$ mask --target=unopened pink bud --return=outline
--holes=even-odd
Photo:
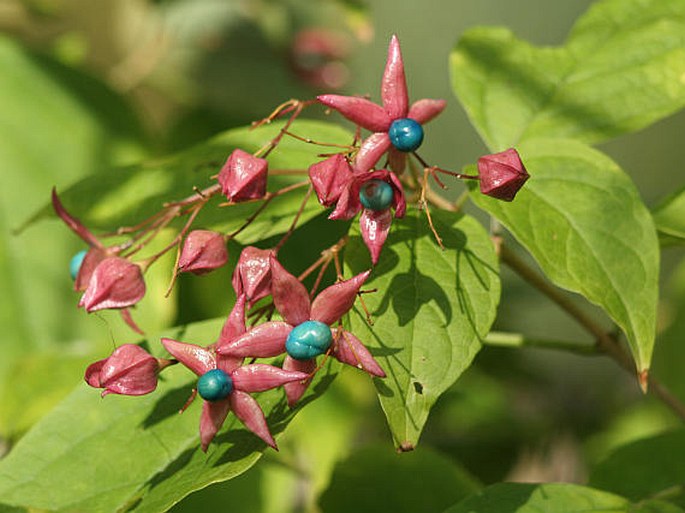
[[[319,200],[322,205],[328,207],[336,203],[349,181],[353,175],[352,169],[343,154],[337,154],[313,165],[309,169],[309,176],[315,192]]]
[[[185,240],[179,260],[178,267],[181,272],[191,272],[195,274],[202,274],[207,273],[224,265],[228,260],[228,253],[224,237],[219,233],[207,230],[195,230],[190,232]]]
[[[480,183],[480,189],[483,194],[505,201],[512,201],[519,190],[529,178],[527,171],[520,158],[519,154],[513,147],[505,151],[481,157],[478,161],[478,168]]]
[[[160,360],[152,356],[139,346],[132,344],[124,344],[116,349],[108,358],[95,362],[88,367],[85,373],[85,381],[94,388],[103,388],[102,397],[110,393],[135,396],[147,394],[155,390],[157,383],[157,376],[160,369],[170,364],[169,360]]]
[[[271,293],[271,273],[270,258],[273,254],[272,250],[261,249],[249,246],[243,249],[241,253],[236,267],[233,274],[232,283],[237,295],[245,294],[251,306],[261,298],[265,297]]]
[[[146,289],[140,266],[120,257],[108,257],[100,262],[93,272],[87,288],[78,305],[85,308],[88,313],[103,309],[117,309],[124,308],[134,305],[143,298]]]
[[[254,156],[239,149],[235,149],[231,154],[222,168],[218,176],[218,180],[222,188],[222,192],[230,202],[238,202],[253,199],[257,199],[263,197],[266,193],[267,169],[268,165],[266,160]]]

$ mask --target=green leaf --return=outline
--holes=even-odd
[[[198,430],[201,401],[197,400],[180,416],[178,412],[190,394],[195,376],[179,364],[164,371],[157,392],[142,397],[108,396],[102,400],[98,392],[82,384],[23,437],[9,455],[0,461],[0,504],[61,511],[111,512],[126,509],[141,512],[164,511],[190,493],[213,483],[228,480],[246,471],[260,458],[266,446],[231,414],[206,454],[200,450]],[[297,411],[286,406],[282,390],[272,390],[258,396],[273,434],[280,433]],[[166,335],[190,342],[205,343],[215,340],[222,325],[222,319],[187,326]],[[306,404],[323,390],[334,376],[329,369],[320,372],[300,407]]]
[[[685,505],[685,459],[673,455],[685,454],[685,430],[679,430],[644,439],[619,447],[603,461],[592,468],[589,481],[589,485],[622,495],[635,501],[667,493],[670,501],[677,498],[680,505]]]
[[[394,221],[379,262],[365,287],[378,291],[364,296],[364,301],[374,320],[373,326],[369,326],[364,315],[356,308],[351,315],[351,331],[370,347],[388,376],[384,379],[373,379],[396,445],[405,450],[413,448],[418,441],[430,409],[437,399],[470,365],[495,317],[500,291],[498,264],[492,243],[483,227],[471,217],[440,211],[433,213],[434,224],[446,248],[443,252],[435,241],[426,218],[414,210],[403,219]],[[355,273],[370,267],[368,250],[359,237],[354,237],[346,249],[345,262]]]
[[[600,306],[624,330],[639,372],[649,368],[654,344],[656,308],[658,293],[659,247],[652,219],[629,178],[615,163],[602,153],[576,141],[541,139],[528,141],[519,148],[531,177],[512,203],[502,202],[474,192],[472,197],[476,204],[500,220],[515,237],[534,257],[544,272],[556,285],[581,294],[590,301]]]
[[[567,513],[682,513],[681,509],[671,504],[660,501],[651,501],[635,505],[623,497],[586,487],[570,484],[553,483],[544,484],[500,483],[491,486],[448,509],[443,513],[537,513],[542,512]]]
[[[221,511],[227,508],[228,503],[233,509],[238,503],[240,506],[239,513],[264,513],[263,506],[263,499],[260,494],[260,489],[265,479],[265,464],[253,467],[248,471],[230,480],[212,485],[190,495],[170,509],[170,513],[193,513],[216,510]]]
[[[439,511],[478,490],[479,485],[467,472],[442,455],[424,448],[408,454],[396,454],[389,446],[379,447],[372,446],[355,452],[351,457],[337,465],[334,471],[331,484],[320,498],[321,510],[330,513],[354,512],[359,513],[376,513],[382,511],[391,511],[395,513],[414,513],[418,511]]]
[[[4,393],[0,395],[0,416],[3,420],[2,431],[13,436],[24,432],[47,411],[72,391],[75,385],[82,381],[84,369],[97,358],[90,354],[84,356],[83,352],[69,351],[65,349],[59,352],[38,351],[17,359],[7,374]]]
[[[180,200],[193,194],[194,186],[202,189],[217,183],[209,177],[217,174],[230,153],[237,148],[252,153],[265,145],[277,135],[283,123],[275,123],[255,129],[243,128],[227,131],[191,149],[166,158],[123,168],[104,176],[100,175],[87,178],[71,188],[59,192],[67,210],[80,219],[89,227],[112,230],[122,226],[135,225],[161,210],[165,202]],[[323,147],[286,137],[268,158],[270,175],[268,186],[269,191],[275,191],[287,185],[307,181],[306,170],[316,160]],[[235,239],[243,244],[249,244],[286,231],[290,225],[303,200],[306,186],[274,199],[256,220]],[[262,200],[219,208],[219,204],[227,199],[217,196],[207,204],[193,225],[229,233],[242,226],[247,218],[262,204]],[[327,143],[350,144],[353,135],[336,125],[321,122],[298,120],[290,129],[293,133]],[[303,223],[323,211],[312,194],[299,221]],[[277,175],[275,170],[300,170],[301,176]],[[51,214],[51,207],[46,206],[32,221]]]
[[[465,33],[451,55],[450,64],[453,88],[484,140],[493,151],[499,151],[536,137],[571,137],[595,143],[638,130],[681,109],[685,104],[685,4],[680,0],[605,0],[596,4],[577,22],[564,46],[539,48],[517,38],[506,28],[476,28]]]
[[[653,213],[654,221],[659,232],[663,239],[681,244],[685,243],[685,188],[682,188],[672,195],[656,208]]]

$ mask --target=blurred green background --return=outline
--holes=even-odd
[[[411,98],[447,98],[448,110],[429,125],[423,157],[453,170],[474,162],[486,150],[449,88],[447,57],[462,31],[475,25],[507,25],[520,37],[538,45],[561,45],[574,22],[592,2],[584,0],[428,0],[424,2],[341,0],[97,0],[0,0],[0,291],[0,455],[81,379],[86,363],[110,353],[113,344],[136,339],[113,314],[87,315],[75,307],[78,296],[72,292],[67,269],[70,256],[82,246],[58,221],[45,221],[16,236],[13,231],[47,202],[52,185],[61,190],[90,173],[116,173],[116,166],[183,149],[217,132],[262,118],[281,102],[292,97],[307,98],[332,89],[377,98],[390,34],[400,35]],[[639,393],[634,381],[608,360],[548,352],[485,347],[468,373],[436,404],[417,452],[426,456],[407,456],[402,464],[389,460],[389,468],[421,468],[417,458],[441,458],[471,474],[463,482],[500,480],[585,482],[588,467],[619,443],[676,426],[677,422],[662,406]],[[348,369],[324,397],[306,409],[279,442],[282,448],[240,478],[189,496],[177,509],[192,511],[223,504],[229,496],[238,511],[342,511],[361,506],[335,499],[344,483],[354,482],[348,470],[364,466],[344,458],[393,458],[392,445],[373,388],[364,375]],[[633,179],[650,208],[685,182],[685,113],[680,113],[643,131],[601,146]],[[182,279],[172,298],[163,300],[169,269],[159,265],[149,278],[149,293],[134,315],[146,332],[183,322],[223,315],[228,301],[230,271],[200,279]],[[682,249],[672,248],[663,252],[662,297],[654,371],[685,400],[681,368],[685,358],[685,269]],[[505,269],[503,293],[496,329],[542,338],[589,341],[576,325]],[[360,480],[395,478],[377,474]],[[448,193],[455,196],[462,190],[457,184]]]

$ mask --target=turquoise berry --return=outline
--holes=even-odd
[[[388,131],[388,135],[393,146],[398,150],[404,152],[412,152],[419,148],[422,143],[424,136],[423,128],[418,122],[410,118],[401,118],[392,122]]]
[[[233,383],[229,375],[221,369],[214,369],[207,372],[200,377],[198,381],[197,388],[199,395],[204,399],[208,401],[217,401],[226,398],[233,390]]]
[[[87,250],[82,250],[75,254],[72,258],[69,265],[70,273],[72,280],[75,280],[77,276],[84,259],[87,253]]]
[[[366,182],[362,185],[359,194],[360,201],[365,208],[375,211],[381,211],[389,208],[392,202],[394,194],[391,185],[384,181],[379,179],[374,179]]]
[[[302,323],[295,327],[287,337],[285,346],[288,355],[297,360],[308,360],[326,352],[332,341],[332,333],[328,325],[318,321],[313,321],[309,320]]]

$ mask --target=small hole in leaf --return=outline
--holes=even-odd
[[[421,383],[417,382],[413,382],[413,385],[415,389],[416,393],[421,395],[423,392],[423,386]]]

